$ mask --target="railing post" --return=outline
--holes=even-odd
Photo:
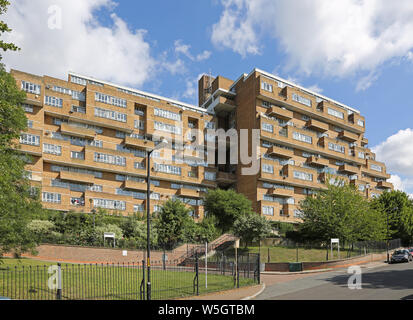
[[[140,286],[140,300],[145,300],[146,293],[145,290],[145,260],[142,260],[142,273],[143,275],[142,280]]]
[[[57,283],[57,289],[56,298],[57,300],[61,300],[62,298],[62,282],[61,267],[61,263],[58,263]]]
[[[195,255],[195,272],[194,287],[194,291],[196,291],[196,294],[198,297],[199,293],[199,265],[198,252],[196,252]]]
[[[258,252],[257,262],[257,266],[258,270],[257,275],[258,284],[260,284],[260,255]]]

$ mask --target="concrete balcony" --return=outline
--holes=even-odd
[[[177,191],[176,195],[179,196],[194,198],[200,198],[200,192],[196,190],[184,188],[182,188]]]
[[[329,160],[323,158],[312,156],[308,158],[307,157],[306,163],[309,165],[317,166],[321,167],[325,167],[329,165]]]
[[[292,158],[294,154],[294,151],[292,150],[287,149],[274,146],[273,146],[268,149],[267,154],[272,155],[273,155],[289,159],[290,158]]]
[[[314,130],[322,132],[328,131],[329,127],[330,126],[326,123],[321,122],[313,119],[311,119],[307,122],[306,127],[307,127]]]
[[[231,99],[227,98],[223,96],[219,96],[213,100],[211,104],[210,108],[214,110],[216,114],[227,113],[229,113],[233,111],[236,107],[235,101]]]
[[[73,126],[70,125],[66,123],[62,123],[60,127],[60,132],[63,134],[67,134],[73,136],[91,139],[94,139],[96,135],[95,131],[91,129],[84,128]]]
[[[338,171],[352,174],[359,174],[360,171],[358,167],[352,166],[346,164],[339,166],[339,167]]]
[[[287,197],[287,198],[295,196],[294,195],[294,190],[287,189],[281,188],[271,188],[270,190],[269,188],[267,194],[270,195],[282,197]]]
[[[130,180],[125,180],[123,184],[123,188],[126,189],[134,190],[145,191],[147,190],[147,184],[146,182],[142,182]]]
[[[273,117],[275,117],[286,120],[291,120],[293,117],[293,112],[276,106],[272,106],[267,110],[266,115]]]
[[[381,181],[377,183],[377,188],[386,189],[392,189],[394,188],[393,184],[385,181]]]
[[[343,131],[339,133],[338,137],[341,139],[351,142],[354,142],[358,140],[358,135],[354,133],[344,130]]]
[[[130,137],[125,137],[124,141],[124,145],[128,147],[139,148],[144,149],[148,151],[154,149],[155,145],[153,141],[146,140]]]
[[[77,183],[81,183],[93,185],[95,177],[93,175],[89,174],[84,174],[75,172],[61,171],[60,172],[59,177],[61,180],[68,181],[72,181]]]

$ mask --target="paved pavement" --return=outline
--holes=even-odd
[[[255,299],[260,300],[398,300],[402,299],[409,300],[413,300],[413,262],[388,265],[384,263],[373,263],[362,266],[362,289],[349,289],[347,283],[350,276],[345,269],[317,274],[307,274],[278,276],[274,275],[269,275],[263,280],[266,281],[266,288],[262,294],[258,295]],[[273,278],[275,277],[284,277],[284,279]]]

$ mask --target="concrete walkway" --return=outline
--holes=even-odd
[[[218,292],[210,293],[198,296],[194,296],[181,299],[177,300],[247,300],[252,299],[259,294],[262,293],[265,288],[265,284],[258,285],[229,290]]]

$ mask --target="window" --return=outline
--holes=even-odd
[[[76,172],[76,173],[92,175],[96,178],[102,178],[103,175],[102,172],[89,170],[85,169],[78,168],[74,167],[70,167],[53,165],[51,167],[51,171],[56,172],[64,171],[71,172]]]
[[[261,89],[262,89],[269,92],[273,92],[273,86],[270,84],[266,82],[261,82]]]
[[[145,210],[145,206],[144,204],[140,204],[138,205],[134,205],[134,212],[144,212]]]
[[[95,152],[94,155],[94,161],[104,163],[117,165],[122,166],[126,166],[126,158],[124,157],[106,154]]]
[[[48,105],[56,107],[62,108],[63,104],[63,99],[51,96],[45,96],[45,104]]]
[[[72,99],[81,101],[85,101],[85,94],[82,92],[76,91],[72,91]]]
[[[71,76],[71,82],[74,83],[82,85],[86,85],[87,84],[87,80],[84,79],[79,77],[73,76]]]
[[[168,165],[164,164],[155,163],[155,171],[160,172],[166,173],[170,174],[181,175],[181,168],[177,166]]]
[[[90,187],[89,185],[88,190],[95,192],[102,192],[103,189],[101,185],[93,185],[91,186]]]
[[[205,124],[205,129],[215,129],[215,122],[209,121],[211,122],[206,121]]]
[[[134,112],[136,115],[143,116],[145,115],[145,108],[141,107],[135,107],[135,111]]]
[[[24,111],[29,113],[33,113],[33,106],[28,104],[22,104],[22,107]]]
[[[43,192],[42,195],[42,201],[44,202],[57,203],[61,203],[61,194],[55,193]]]
[[[40,142],[40,136],[28,134],[22,134],[20,137],[20,142],[21,144],[32,145],[39,146]]]
[[[181,134],[182,132],[181,127],[179,127],[167,124],[160,122],[155,121],[154,124],[154,126],[155,130],[159,130],[171,133],[177,134]]]
[[[371,169],[377,171],[382,172],[382,167],[378,165],[372,164],[370,166]]]
[[[72,90],[70,89],[65,88],[57,86],[53,86],[53,91],[58,92],[63,94],[72,95]]]
[[[365,153],[360,151],[358,153],[358,157],[364,159],[365,159]]]
[[[135,128],[140,130],[144,130],[145,125],[145,121],[141,120],[135,120],[134,122],[134,126]]]
[[[27,127],[29,128],[33,128],[33,121],[31,120],[27,120]]]
[[[100,140],[90,140],[78,137],[76,137],[70,136],[70,141],[72,145],[80,146],[84,146],[88,145],[96,147],[103,147],[103,142]]]
[[[126,137],[126,133],[121,131],[118,131],[117,129],[116,133],[116,137],[119,138],[124,139]]]
[[[111,209],[116,210],[125,210],[126,208],[126,202],[124,201],[113,200],[103,199],[93,199],[93,206],[99,208]]]
[[[95,116],[108,119],[117,121],[122,122],[126,122],[127,120],[127,116],[126,114],[115,111],[99,108],[95,107]]]
[[[361,184],[359,185],[358,186],[358,190],[362,192],[364,192],[366,190],[366,186]]]
[[[271,124],[267,124],[269,123],[262,122],[262,130],[269,132],[271,132],[272,134],[273,130],[273,125]]]
[[[328,114],[341,119],[344,119],[344,113],[331,108],[328,108]]]
[[[312,137],[298,132],[293,132],[293,138],[296,140],[311,144],[312,144]]]
[[[216,172],[211,172],[205,171],[204,174],[204,178],[205,180],[214,181],[216,180]]]
[[[357,121],[357,125],[362,126],[360,127],[364,127],[364,121],[363,121],[359,119]]]
[[[268,108],[272,107],[272,104],[270,102],[266,101],[262,101],[262,106],[266,108]]]
[[[292,96],[292,100],[305,105],[311,107],[312,103],[313,102],[309,99],[301,96],[295,93],[293,93]]]
[[[272,165],[267,164],[263,164],[262,167],[262,171],[266,173],[270,173],[272,174],[274,173],[274,169]]]
[[[57,145],[49,144],[44,143],[43,146],[43,152],[45,153],[57,155],[61,156],[61,146]]]
[[[134,165],[135,169],[145,169],[146,166],[144,161],[140,162],[135,162]]]
[[[161,117],[178,121],[181,121],[182,117],[181,118],[181,114],[173,112],[170,111],[157,108],[154,108],[154,115],[157,116]]]
[[[313,174],[307,173],[306,172],[294,171],[293,174],[294,178],[307,181],[313,181]]]
[[[296,209],[294,209],[293,213],[295,218],[302,218],[303,214],[300,210]]]
[[[264,206],[263,205],[262,210],[263,215],[267,215],[272,216],[274,215],[274,208],[270,206]]]
[[[29,93],[37,94],[41,94],[40,93],[41,86],[30,82],[24,81],[22,81],[21,84],[21,89]]]
[[[86,108],[84,107],[72,105],[71,111],[74,112],[81,113],[85,114],[86,112]]]
[[[81,152],[71,151],[71,158],[75,159],[79,159],[83,160],[85,159],[85,155],[84,152]]]
[[[95,101],[104,103],[120,107],[125,108],[126,108],[127,104],[127,100],[111,96],[96,92],[95,95]]]
[[[345,147],[343,146],[341,146],[337,144],[329,142],[328,145],[328,147],[330,150],[342,153],[345,153]]]
[[[71,205],[78,206],[83,206],[85,205],[85,201],[84,198],[78,197],[71,197],[70,201]]]

